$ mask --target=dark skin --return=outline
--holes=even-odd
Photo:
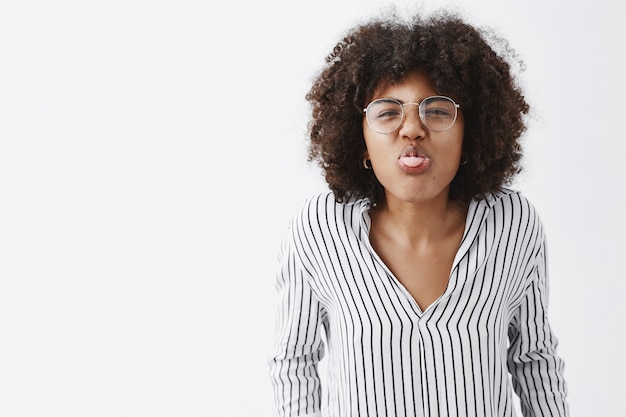
[[[381,134],[372,129],[367,122],[363,121],[363,130],[367,151],[374,173],[384,188],[385,199],[370,211],[371,222],[370,239],[372,246],[386,266],[413,297],[422,311],[427,308],[445,292],[454,260],[463,236],[468,204],[450,199],[450,184],[457,172],[460,164],[464,131],[464,124],[462,114],[450,129],[443,131],[430,131],[416,113],[416,106],[406,109],[407,115],[398,129],[392,132]],[[437,93],[427,73],[415,70],[395,85],[382,87],[376,90],[373,99],[386,97],[396,99],[403,103],[415,103]],[[417,158],[404,158],[408,155],[421,155]]]
[[[371,211],[372,223],[370,234],[370,241],[374,249],[382,260],[413,297],[422,311],[428,307],[444,293],[447,287],[454,259],[463,236],[467,208],[457,205],[444,212],[441,216],[434,215],[428,217],[428,221],[420,221],[408,212],[401,216],[388,213],[388,208],[383,208]]]

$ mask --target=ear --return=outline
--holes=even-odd
[[[373,169],[371,161],[368,156],[365,156],[363,159],[362,164],[365,169],[369,170]]]

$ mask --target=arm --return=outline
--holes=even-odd
[[[275,399],[279,417],[296,416],[320,416],[320,382],[317,369],[317,364],[324,354],[324,348],[321,336],[322,309],[311,289],[307,280],[308,276],[304,270],[293,246],[295,242],[290,234],[284,241],[280,256],[280,266],[276,284],[279,296],[279,300],[276,324],[275,350],[269,362],[271,379],[274,389]]]
[[[508,353],[508,365],[512,378],[514,388],[520,399],[522,411],[525,417],[567,417],[569,413],[566,400],[567,390],[563,375],[564,363],[556,353],[558,342],[550,327],[547,316],[548,294],[548,281],[545,240],[543,240],[535,258],[535,263],[528,281],[525,295],[509,326],[510,347]]]

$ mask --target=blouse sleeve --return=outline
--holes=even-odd
[[[515,314],[509,328],[510,347],[508,353],[508,365],[514,388],[520,399],[521,408],[524,417],[556,416],[565,417],[569,415],[568,406],[566,401],[567,391],[563,374],[564,362],[557,354],[558,341],[552,331],[547,317],[548,297],[548,278],[545,239],[542,239],[527,286],[525,296]]]
[[[322,309],[308,282],[309,276],[304,270],[295,249],[295,239],[290,232],[283,243],[279,257],[280,266],[276,282],[278,293],[278,307],[276,323],[275,350],[269,361],[270,376],[273,387],[278,414],[281,417],[295,416],[314,417],[320,416],[320,382],[317,365],[324,354],[324,346],[321,336]]]

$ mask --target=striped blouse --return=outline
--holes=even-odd
[[[513,391],[518,394],[523,416],[568,416],[562,359],[556,353],[557,341],[548,323],[547,310],[548,293],[545,238],[541,223],[533,206],[518,192],[506,189],[483,199],[472,201],[469,207],[463,238],[453,264],[447,288],[440,298],[423,311],[403,285],[395,278],[370,245],[369,200],[355,200],[339,204],[329,192],[310,198],[292,222],[281,248],[277,287],[279,294],[275,351],[268,362],[279,416],[372,417],[514,417]],[[327,371],[321,378],[317,363],[326,355]]]

